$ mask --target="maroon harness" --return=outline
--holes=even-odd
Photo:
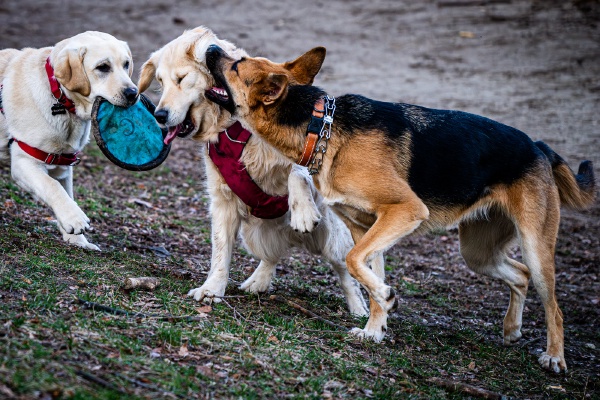
[[[273,219],[283,216],[288,210],[288,196],[272,196],[267,194],[256,184],[247,171],[246,167],[240,160],[244,148],[252,133],[243,128],[238,121],[224,131],[219,133],[219,140],[217,144],[208,143],[209,156],[219,170],[225,181],[232,191],[249,207],[251,215],[263,219]]]

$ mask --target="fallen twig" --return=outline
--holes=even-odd
[[[434,384],[452,392],[458,392],[465,393],[469,395],[477,397],[486,399],[499,400],[506,400],[510,398],[504,395],[471,385],[460,382],[445,380],[437,377],[433,377],[428,379],[428,381]]]
[[[298,310],[304,314],[316,319],[328,325],[340,330],[347,331],[349,330],[347,328],[330,321],[301,306],[300,305],[282,297],[277,295],[271,295],[268,299],[273,300],[284,303],[297,310]]]
[[[180,316],[151,314],[147,314],[139,312],[132,312],[111,307],[103,305],[98,303],[87,301],[77,297],[78,302],[86,308],[96,311],[100,311],[116,315],[121,315],[129,317],[140,318],[147,318],[156,319],[160,321],[170,321],[174,320],[193,321],[197,321],[202,320],[202,317],[196,316]]]
[[[127,290],[138,289],[154,290],[160,283],[159,279],[154,277],[139,277],[137,278],[126,278],[123,288]]]
[[[527,341],[522,342],[517,344],[518,347],[521,348],[525,347],[530,344],[538,341],[544,338],[540,336],[541,337],[534,338]]]
[[[93,375],[81,370],[77,370],[76,373],[79,376],[89,381],[97,384],[104,387],[118,392],[122,394],[128,395],[129,393],[107,381],[99,377]]]

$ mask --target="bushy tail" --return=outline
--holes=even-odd
[[[561,205],[572,209],[579,210],[584,209],[592,205],[595,199],[595,180],[592,162],[587,160],[580,163],[577,175],[574,174],[564,159],[563,159],[546,144],[541,141],[535,143],[540,150],[544,153],[551,163],[555,182],[558,188],[561,202]]]

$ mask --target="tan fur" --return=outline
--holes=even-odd
[[[155,78],[161,86],[162,92],[157,109],[168,110],[167,127],[177,126],[189,115],[195,128],[188,135],[201,143],[207,177],[207,189],[210,196],[212,257],[210,274],[203,285],[190,291],[189,295],[199,301],[205,299],[211,300],[224,294],[227,283],[232,250],[239,232],[247,249],[262,260],[255,271],[240,287],[245,290],[254,293],[268,291],[274,274],[277,262],[292,246],[304,248],[316,254],[322,254],[330,260],[339,277],[351,312],[360,315],[367,315],[366,307],[358,286],[345,269],[344,257],[352,246],[350,234],[341,221],[322,202],[305,170],[296,167],[263,140],[255,135],[250,138],[243,151],[241,159],[250,175],[263,191],[272,195],[289,195],[290,211],[282,217],[271,220],[261,220],[250,215],[246,206],[231,190],[210,158],[206,154],[206,142],[215,142],[218,138],[218,133],[226,129],[234,122],[229,113],[205,98],[204,93],[215,84],[205,64],[204,54],[209,45],[217,44],[236,57],[246,56],[245,52],[232,44],[220,39],[211,31],[202,26],[183,34],[152,54],[142,67],[139,84],[140,90],[146,90]]]
[[[92,106],[97,97],[101,96],[117,106],[127,106],[131,100],[126,99],[124,90],[136,88],[130,78],[132,64],[131,53],[126,43],[118,40],[110,35],[99,32],[86,32],[58,42],[56,46],[39,49],[26,48],[22,50],[9,49],[0,51],[0,80],[3,85],[2,96],[4,114],[0,114],[0,161],[10,162],[12,176],[21,187],[50,207],[56,216],[59,229],[65,241],[85,248],[98,250],[97,246],[88,242],[83,234],[89,227],[89,219],[73,199],[72,166],[49,165],[27,154],[15,143],[9,146],[9,139],[14,138],[47,153],[73,153],[81,151],[88,142]],[[75,114],[68,113],[52,115],[52,106],[57,102],[51,91],[45,67],[47,58],[54,69],[55,75],[63,93],[75,104]],[[102,73],[96,68],[100,65],[111,65],[111,72]],[[130,68],[125,69],[126,62]]]
[[[348,270],[368,291],[371,302],[371,315],[365,329],[354,328],[351,333],[381,341],[387,328],[387,313],[396,306],[395,291],[384,283],[383,267],[378,264],[382,253],[403,237],[414,232],[423,232],[436,227],[459,226],[462,253],[468,266],[473,270],[503,280],[511,290],[510,302],[504,321],[504,342],[509,345],[521,337],[522,313],[530,276],[544,305],[548,332],[547,348],[539,360],[544,367],[558,372],[567,368],[564,356],[563,319],[556,300],[554,273],[554,249],[559,223],[561,201],[564,205],[580,208],[590,203],[593,197],[592,188],[588,193],[577,185],[574,175],[565,163],[552,169],[547,159],[542,158],[519,179],[510,185],[498,184],[488,188],[483,197],[473,205],[424,204],[409,186],[407,174],[412,155],[409,140],[391,143],[383,132],[375,130],[345,136],[335,122],[322,167],[314,177],[316,187],[349,227],[356,244],[346,258]],[[234,60],[218,52],[210,53],[217,72],[223,77],[235,104],[237,117],[292,161],[298,160],[303,148],[306,127],[277,125],[278,99],[285,99],[289,82],[304,74],[316,73],[323,60],[314,62],[315,52],[311,51],[291,63],[277,64],[264,59],[246,59],[237,64],[237,72],[231,69]],[[508,257],[508,246],[518,239],[523,253],[523,264]],[[421,117],[419,112],[409,114],[418,126]]]

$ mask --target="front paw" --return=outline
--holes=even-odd
[[[89,222],[90,222],[89,218],[85,214],[77,205],[76,205],[65,212],[57,213],[57,220],[60,225],[64,231],[68,234],[80,235],[90,228]]]
[[[360,339],[368,339],[372,340],[377,343],[380,343],[383,339],[385,335],[385,328],[383,327],[380,329],[373,329],[373,330],[365,328],[366,329],[356,328],[352,328],[349,332],[349,334],[356,337]]]
[[[88,242],[88,241],[84,235],[76,235],[63,233],[63,239],[67,242],[74,245],[90,250],[99,251],[101,251],[99,247],[94,244]]]
[[[550,370],[556,373],[560,373],[562,371],[566,372],[567,370],[566,362],[562,356],[554,356],[547,354],[545,351],[539,358],[538,360],[541,366],[545,369]]]
[[[247,292],[256,294],[261,293],[267,292],[269,290],[271,282],[271,278],[270,274],[266,277],[255,273],[247,279],[247,280],[243,282],[239,288]]]
[[[290,225],[295,231],[303,233],[307,233],[312,231],[319,223],[322,217],[319,211],[311,201],[311,204],[301,205],[297,205],[292,207],[290,213]]]
[[[391,286],[383,285],[372,294],[372,296],[375,300],[387,314],[396,311],[398,307],[398,299],[396,295],[395,291]]]
[[[218,284],[212,282],[208,280],[200,287],[190,290],[187,295],[189,297],[193,297],[195,301],[216,302],[220,302],[222,299],[218,298],[223,296],[225,292],[226,285]]]

